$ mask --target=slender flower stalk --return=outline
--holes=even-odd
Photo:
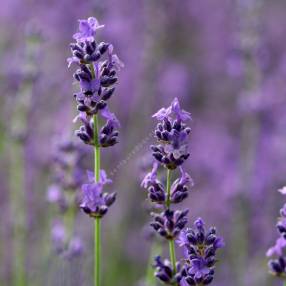
[[[100,270],[101,248],[101,241],[100,243],[101,235],[101,222],[99,217],[95,217],[94,228],[94,268],[95,282],[95,286],[99,286],[100,284]],[[98,119],[97,115],[93,115],[94,123],[94,146],[95,144],[94,151],[94,165],[95,183],[99,182],[100,178],[100,147],[98,143]]]
[[[173,269],[173,273],[176,273],[176,261],[175,246],[174,240],[169,240],[169,246],[170,258]]]
[[[175,275],[176,269],[176,261],[175,246],[174,239],[170,239],[169,242],[169,246],[170,260],[173,268],[173,272]],[[166,187],[167,193],[166,208],[169,209],[171,204],[170,198],[171,184],[171,170],[167,169],[167,174]]]
[[[152,171],[146,175],[141,184],[147,190],[150,201],[161,207],[162,213],[151,213],[153,220],[150,224],[158,234],[168,241],[170,261],[169,259],[162,260],[161,256],[156,256],[154,265],[155,271],[155,276],[162,282],[167,285],[178,285],[182,286],[195,285],[205,285],[209,284],[213,281],[216,249],[223,247],[223,240],[216,236],[216,232],[215,228],[210,228],[208,232],[205,231],[204,224],[201,219],[196,220],[195,225],[197,230],[185,229],[188,221],[187,217],[189,210],[172,210],[172,206],[182,202],[188,197],[190,189],[193,185],[190,175],[184,171],[182,167],[183,163],[188,159],[190,154],[188,150],[188,139],[191,129],[187,126],[185,122],[191,119],[191,114],[181,109],[177,98],[175,98],[170,107],[161,109],[152,116],[160,121],[154,132],[159,144],[151,146],[153,156],[155,160]],[[177,261],[175,250],[175,240],[180,246],[185,248],[185,259]],[[160,165],[167,169],[166,178],[166,186],[164,186],[157,176],[157,172]],[[172,182],[172,176],[178,168],[181,176]]]
[[[115,85],[118,80],[117,73],[123,66],[117,55],[113,54],[113,45],[104,42],[98,43],[94,40],[98,29],[103,28],[93,16],[85,20],[79,20],[79,31],[72,36],[77,42],[70,44],[72,55],[68,60],[68,65],[75,64],[79,67],[74,74],[75,80],[79,82],[80,87],[80,91],[74,95],[79,113],[74,121],[80,120],[83,124],[75,133],[85,144],[93,146],[94,150],[94,172],[88,172],[89,182],[82,185],[82,200],[80,206],[84,212],[94,219],[94,286],[100,286],[101,280],[100,276],[101,260],[101,219],[107,213],[108,209],[114,202],[116,198],[116,193],[111,193],[103,192],[104,186],[112,182],[101,168],[101,156],[100,149],[113,146],[118,142],[118,137],[119,133],[117,130],[120,126],[119,122],[115,115],[108,108],[107,103],[113,94],[115,89]],[[99,120],[99,116],[106,121],[104,125],[100,127]]]
[[[94,251],[95,249],[94,258],[95,262],[94,263],[95,283],[96,286],[100,285],[100,272],[101,248],[101,222],[100,218],[96,218],[95,220],[95,224],[94,228],[95,232],[94,237]]]

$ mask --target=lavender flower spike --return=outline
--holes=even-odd
[[[169,247],[170,260],[166,259],[162,260],[160,256],[156,256],[154,265],[155,271],[154,275],[162,282],[166,285],[176,285],[180,286],[199,285],[205,285],[210,284],[213,280],[216,250],[224,245],[223,240],[217,236],[215,228],[210,228],[206,233],[204,223],[200,218],[195,223],[196,230],[188,229],[184,230],[188,221],[187,217],[189,210],[173,210],[172,206],[180,203],[188,197],[191,188],[194,184],[190,175],[183,169],[182,165],[189,157],[188,144],[188,140],[191,130],[185,122],[191,119],[190,113],[181,109],[178,99],[175,98],[169,107],[161,109],[152,116],[160,121],[157,125],[154,134],[159,144],[151,146],[154,159],[156,160],[151,171],[146,175],[141,184],[143,188],[147,189],[149,200],[154,203],[164,211],[157,213],[151,213],[153,219],[150,224],[155,231],[162,237],[168,241]],[[177,261],[175,250],[175,239],[179,245],[185,249],[185,259],[181,261]],[[167,170],[165,186],[158,176],[158,170],[161,165]],[[171,183],[172,171],[178,168],[179,167],[181,175]]]
[[[68,66],[74,64],[78,67],[74,74],[74,78],[79,84],[80,90],[74,94],[74,96],[79,114],[74,121],[80,120],[82,124],[75,133],[80,139],[84,143],[94,148],[94,175],[88,174],[89,182],[82,185],[82,199],[80,207],[85,213],[95,220],[94,229],[95,227],[94,244],[95,249],[94,266],[94,286],[100,286],[100,265],[101,261],[100,252],[100,230],[101,218],[107,213],[108,209],[114,202],[117,194],[104,192],[103,189],[107,183],[111,183],[106,174],[100,167],[101,163],[101,148],[105,148],[110,147],[118,143],[118,138],[119,134],[118,130],[120,124],[114,113],[110,112],[108,104],[111,98],[114,94],[115,88],[118,81],[117,73],[124,65],[114,53],[113,45],[103,42],[97,43],[95,38],[97,30],[104,26],[98,24],[97,18],[91,17],[86,20],[79,20],[79,31],[72,36],[77,41],[70,44],[72,55],[68,60]],[[99,126],[99,116],[106,122],[102,126]]]

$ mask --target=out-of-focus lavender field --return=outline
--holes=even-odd
[[[74,134],[76,126],[72,121],[77,112],[73,97],[76,87],[66,60],[70,55],[69,44],[78,25],[77,20],[94,16],[106,27],[98,32],[99,38],[113,43],[117,53],[125,65],[121,72],[116,92],[110,106],[121,122],[119,144],[102,155],[102,165],[113,182],[112,188],[117,191],[118,198],[112,209],[103,219],[103,286],[143,285],[147,270],[151,240],[146,238],[145,227],[149,219],[146,209],[146,192],[139,186],[145,172],[150,169],[149,146],[154,142],[152,131],[155,124],[152,114],[163,106],[168,106],[174,97],[178,97],[184,109],[192,113],[190,148],[191,156],[185,168],[189,170],[195,184],[185,204],[190,210],[190,221],[201,215],[208,225],[215,224],[227,244],[221,254],[213,286],[261,286],[280,285],[281,281],[269,275],[265,253],[278,237],[274,225],[284,198],[276,192],[286,183],[286,2],[282,0],[188,0],[184,1],[166,0],[89,0],[85,1],[65,0],[2,0],[0,11],[0,195],[0,286],[92,285],[93,235],[92,220],[80,211],[76,213],[74,231],[82,240],[83,254],[67,260],[56,254],[50,234],[60,211],[48,202],[48,191],[53,185],[58,167],[55,157],[60,156],[55,150],[60,143],[71,139],[83,149],[85,168],[92,169],[93,155],[88,146],[84,146]],[[26,284],[16,284],[23,274]],[[16,280],[15,272],[24,272]]]

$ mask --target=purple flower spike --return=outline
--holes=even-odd
[[[73,37],[76,40],[80,42],[88,41],[92,41],[95,35],[97,30],[102,28],[105,26],[103,25],[99,25],[99,24],[96,18],[92,17],[90,17],[86,20],[79,20],[79,32],[74,34]]]
[[[97,43],[95,37],[97,30],[103,27],[103,25],[99,25],[97,20],[92,17],[85,20],[79,20],[79,32],[73,36],[78,42],[70,44],[72,56],[68,60],[68,66],[75,62],[77,69],[73,76],[79,84],[80,90],[73,95],[77,103],[77,108],[80,113],[78,117],[82,121],[83,125],[76,131],[76,135],[86,144],[95,146],[96,142],[99,142],[100,147],[109,147],[118,143],[118,137],[119,133],[117,129],[121,126],[114,113],[111,113],[107,105],[109,100],[113,96],[115,89],[115,85],[118,80],[117,74],[124,65],[120,60],[117,55],[113,53],[113,45],[103,42]],[[97,114],[101,115],[106,120],[106,124],[101,128],[98,140],[94,140],[93,127],[93,122],[92,117]]]
[[[184,122],[191,119],[190,113],[181,109],[178,99],[176,97],[169,107],[161,109],[152,116],[156,118],[160,121],[157,125],[154,133],[159,144],[151,146],[152,154],[156,161],[151,171],[146,175],[141,184],[148,192],[148,199],[157,206],[165,210],[160,213],[151,213],[153,220],[150,225],[162,237],[169,241],[170,253],[171,262],[167,260],[162,261],[160,257],[156,257],[155,269],[155,276],[166,285],[195,286],[208,285],[213,281],[216,250],[224,246],[224,240],[217,236],[215,228],[211,228],[206,232],[205,225],[201,218],[197,219],[194,224],[194,229],[188,228],[186,230],[188,209],[183,211],[179,210],[172,210],[172,205],[180,203],[188,197],[191,188],[194,184],[191,177],[182,167],[183,163],[188,159],[190,154],[188,150],[188,140],[191,130]],[[185,259],[179,264],[175,258],[175,251],[174,240],[181,247],[183,247]],[[162,183],[157,176],[158,169],[160,165],[165,167],[167,170],[166,182]],[[171,180],[173,176],[171,171],[177,168],[180,169],[181,176],[172,182]]]

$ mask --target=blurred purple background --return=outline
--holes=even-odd
[[[18,258],[24,256],[28,285],[92,285],[92,222],[87,216],[78,212],[76,228],[85,242],[85,252],[81,257],[72,261],[64,261],[52,253],[50,243],[50,229],[53,213],[46,199],[46,192],[52,180],[53,169],[50,164],[55,139],[65,137],[72,138],[75,127],[72,120],[76,113],[72,95],[74,90],[72,71],[67,68],[66,58],[70,55],[69,45],[79,20],[93,15],[106,27],[99,32],[99,38],[113,43],[117,53],[125,64],[111,107],[121,121],[120,144],[102,155],[104,168],[114,181],[113,188],[118,191],[118,200],[104,220],[103,232],[104,240],[104,285],[137,285],[146,272],[150,242],[145,240],[142,229],[148,218],[144,207],[146,195],[140,187],[146,155],[153,140],[151,133],[155,122],[150,116],[162,106],[168,106],[174,97],[178,97],[184,109],[192,113],[191,159],[188,167],[196,184],[187,203],[191,220],[201,215],[209,224],[215,224],[226,241],[213,285],[252,286],[280,285],[268,273],[265,252],[274,242],[276,217],[283,202],[276,190],[284,185],[286,180],[286,83],[286,27],[285,16],[286,2],[282,0],[265,1],[261,0],[194,0],[190,1],[90,0],[82,2],[71,0],[47,1],[3,0],[0,11],[0,109],[0,171],[1,187],[0,196],[1,222],[0,233],[0,285],[13,285],[13,265]],[[14,245],[13,239],[19,235],[15,228],[19,223],[18,229],[25,228],[25,254],[19,255],[22,249]],[[90,164],[93,159],[90,153]]]

